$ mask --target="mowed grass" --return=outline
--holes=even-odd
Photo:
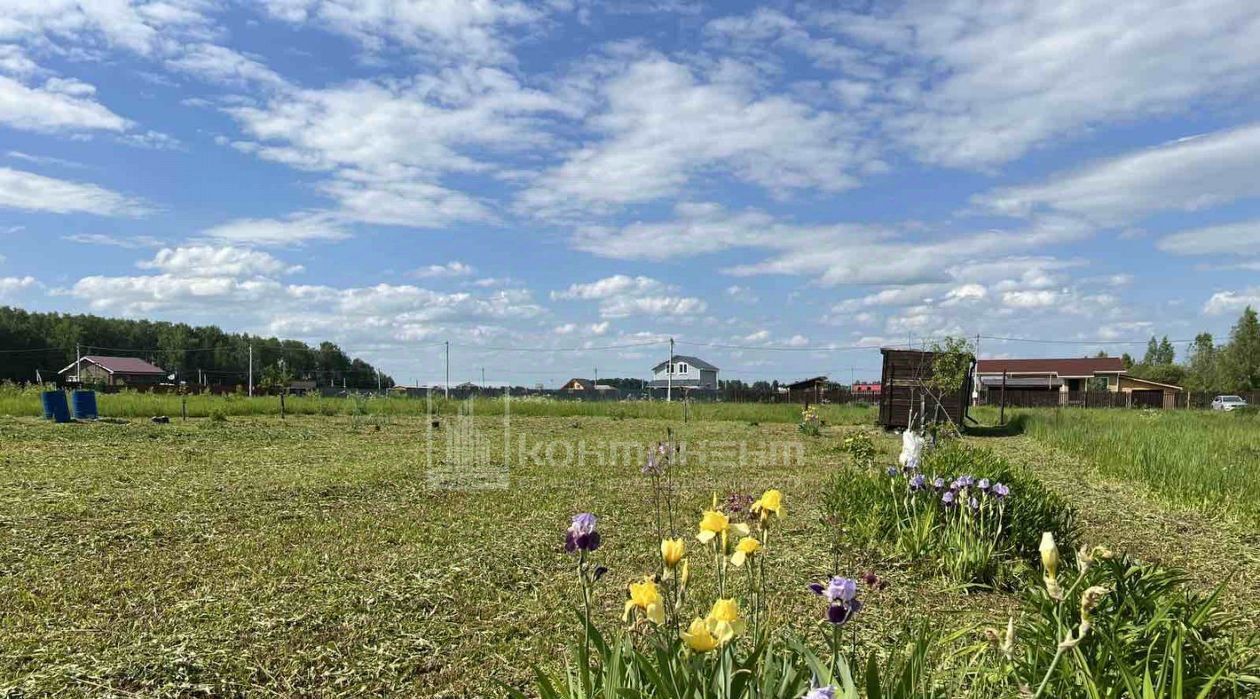
[[[1075,455],[1105,475],[1143,483],[1174,504],[1198,509],[1210,514],[1235,517],[1251,525],[1260,526],[1260,418],[1253,414],[1237,414],[1187,410],[1163,411],[1061,409],[1020,411],[1014,418],[1030,436]]]
[[[681,421],[688,420],[722,420],[771,423],[799,422],[802,406],[794,404],[658,401],[589,401],[526,397],[511,398],[506,409],[503,397],[491,395],[470,400],[446,400],[437,391],[432,398],[288,396],[283,409],[290,415],[350,416],[356,415],[411,416],[433,413],[450,415],[471,408],[475,415],[501,415],[506,410],[517,416],[554,417],[606,417]],[[278,396],[204,395],[175,395],[124,391],[116,394],[97,394],[99,412],[103,417],[136,418],[159,416],[180,417],[186,412],[189,417],[280,415],[282,402]],[[23,416],[41,415],[40,390],[0,385],[0,415]],[[878,409],[863,404],[818,406],[821,419],[833,425],[874,424]]]
[[[1003,623],[1011,598],[997,594],[963,595],[931,575],[887,563],[871,553],[846,546],[842,534],[821,524],[821,492],[829,477],[847,467],[837,445],[849,428],[827,427],[820,438],[801,439],[794,424],[516,416],[511,423],[511,458],[505,487],[487,489],[503,472],[465,469],[473,427],[493,450],[503,436],[501,417],[477,417],[471,425],[449,418],[433,433],[427,419],[404,417],[264,417],[152,425],[144,421],[55,425],[31,418],[0,418],[0,696],[495,696],[501,681],[523,687],[534,664],[556,669],[577,628],[574,560],[558,551],[564,528],[575,511],[599,514],[606,544],[597,555],[610,570],[599,591],[600,622],[607,630],[618,626],[625,583],[653,569],[656,541],[652,510],[638,455],[673,426],[688,446],[680,481],[679,531],[690,540],[699,512],[713,494],[783,488],[789,517],[773,542],[771,585],[780,619],[810,634],[822,610],[804,585],[831,572],[831,542],[839,535],[844,573],[875,569],[894,584],[869,595],[858,642],[878,648],[910,618]],[[694,610],[700,614],[713,601],[706,561],[693,560]],[[891,458],[895,440],[879,437],[885,458]],[[800,458],[781,456],[800,440]]]

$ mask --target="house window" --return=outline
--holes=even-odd
[[[681,373],[685,374],[688,370],[687,364],[683,363],[676,364],[676,373]]]

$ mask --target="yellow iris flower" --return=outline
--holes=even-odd
[[[685,547],[682,538],[676,539],[663,539],[661,543],[661,552],[664,563],[667,568],[674,568],[683,558],[685,554]]]
[[[696,537],[702,544],[708,544],[720,535],[724,543],[730,531],[734,531],[744,537],[750,532],[748,526],[742,523],[732,524],[728,516],[717,508],[716,495],[714,493],[713,506],[709,509],[704,511],[699,526],[700,530]]]
[[[759,553],[762,549],[762,545],[756,538],[750,537],[744,537],[737,543],[735,552],[731,558],[731,563],[737,567],[742,566],[749,557]]]
[[[776,489],[771,489],[764,492],[751,506],[751,511],[758,516],[761,522],[765,523],[772,514],[776,518],[783,518],[782,492]]]
[[[645,576],[642,582],[628,584],[629,598],[625,605],[623,620],[628,620],[634,611],[638,610],[649,620],[658,625],[663,624],[665,620],[663,603],[657,585],[651,576]]]
[[[735,599],[717,599],[707,617],[694,619],[687,630],[681,632],[681,638],[689,649],[698,653],[706,653],[726,644],[745,631],[746,623],[740,616],[738,604]]]
[[[681,632],[681,638],[690,650],[697,653],[706,653],[715,649],[720,645],[719,641],[712,631],[710,625],[704,618],[694,618],[687,630]]]

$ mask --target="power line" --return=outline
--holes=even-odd
[[[1137,340],[1048,340],[1029,338],[1022,338],[979,335],[983,339],[1011,342],[1018,342],[1040,344],[1090,345],[1147,345],[1151,339]],[[1193,343],[1193,340],[1170,340],[1170,344]]]
[[[476,350],[493,351],[526,352],[577,352],[611,350],[663,345],[668,341],[663,339],[645,342],[595,346],[565,347],[555,348],[469,345],[452,343],[452,347]]]

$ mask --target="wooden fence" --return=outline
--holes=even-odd
[[[1167,405],[1161,392],[1153,391],[1139,391],[1131,394],[1127,393],[1103,391],[1076,391],[1066,392],[1007,388],[1005,392],[1005,405],[1010,408],[1065,407],[1161,409],[1167,407],[1179,409],[1208,409],[1216,396],[1222,394],[1203,392],[1182,392],[1175,394],[1175,399]],[[1002,391],[998,388],[991,388],[980,395],[980,404],[998,406],[1002,401]],[[1252,406],[1260,406],[1260,392],[1235,392]]]

